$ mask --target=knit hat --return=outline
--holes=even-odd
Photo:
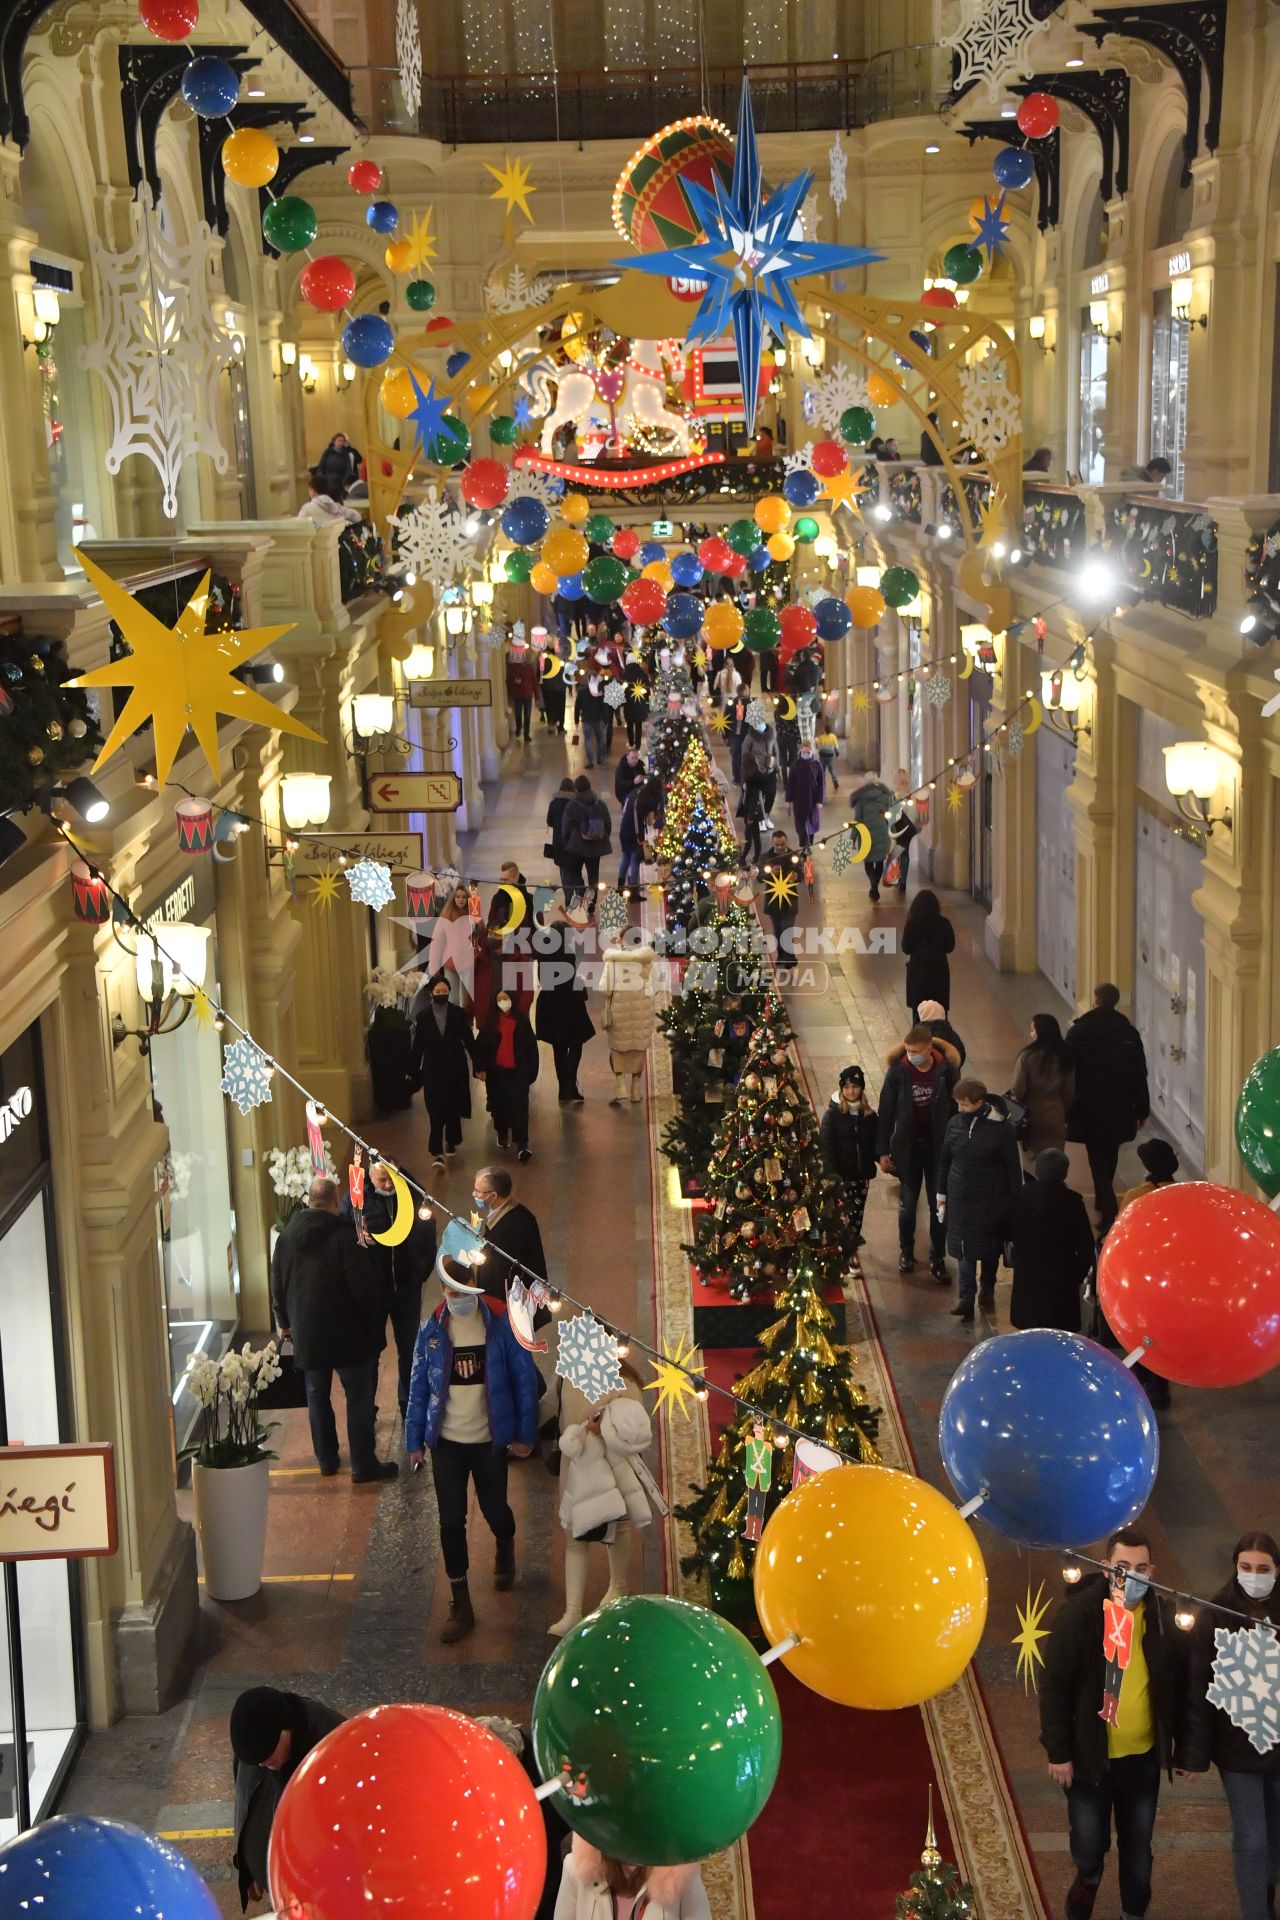
[[[1036,1155],[1034,1166],[1036,1180],[1044,1186],[1056,1186],[1064,1184],[1069,1168],[1068,1156],[1058,1148],[1046,1148]]]
[[[854,1083],[859,1087],[865,1089],[865,1075],[863,1069],[854,1063],[842,1069],[839,1078],[839,1083],[841,1087],[850,1082]]]
[[[1156,1183],[1171,1181],[1178,1171],[1180,1163],[1177,1153],[1169,1143],[1159,1138],[1152,1138],[1142,1143],[1137,1150],[1138,1157],[1151,1179]]]
[[[923,1022],[946,1021],[946,1010],[941,1003],[935,1000],[929,1000],[918,1003],[918,1018]]]
[[[259,1686],[243,1691],[233,1704],[229,1724],[230,1741],[236,1758],[246,1764],[261,1765],[275,1750],[283,1733],[292,1728],[294,1717],[290,1696],[276,1688]]]

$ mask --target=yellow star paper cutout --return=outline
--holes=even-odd
[[[860,517],[860,492],[856,477],[851,468],[847,467],[842,472],[826,477],[824,484],[825,493],[834,508],[843,505],[856,517]]]
[[[341,877],[337,869],[324,868],[312,880],[310,904],[313,909],[329,909],[338,896]]]
[[[798,890],[798,884],[794,873],[778,872],[770,876],[767,887],[768,898],[776,905],[787,905],[794,899]]]
[[[1038,1691],[1036,1668],[1044,1665],[1044,1659],[1039,1650],[1039,1642],[1049,1637],[1049,1630],[1040,1625],[1049,1610],[1049,1602],[1044,1599],[1043,1582],[1039,1586],[1033,1602],[1028,1579],[1026,1607],[1016,1607],[1020,1631],[1012,1640],[1012,1645],[1019,1650],[1015,1676],[1023,1678],[1025,1692]]]
[[[707,657],[705,652],[700,648],[694,653],[694,665],[701,671],[705,669],[707,665]]]
[[[715,710],[708,717],[707,723],[710,730],[718,734],[727,733],[729,721],[727,716],[723,711]]]
[[[506,154],[501,169],[484,162],[486,168],[498,184],[489,197],[502,200],[509,216],[517,206],[532,224],[533,218],[528,202],[528,196],[536,190],[532,185],[530,171],[519,157],[514,160]]]
[[[411,266],[415,268],[425,267],[433,262],[438,250],[438,238],[431,230],[435,210],[429,205],[423,213],[414,215],[406,238],[411,250]]]
[[[76,554],[131,651],[128,656],[91,670],[66,684],[79,688],[128,687],[131,692],[92,768],[95,773],[149,719],[153,724],[157,784],[165,785],[189,727],[216,776],[220,775],[217,717],[222,714],[322,743],[322,736],[234,677],[234,669],[278,640],[294,624],[205,634],[205,616],[211,576],[207,570],[173,627],[167,627],[85,553]]]
[[[192,1006],[191,1013],[198,1026],[205,1030],[213,1029],[216,1017],[213,1001],[202,987],[198,987],[192,998]]]
[[[863,712],[869,711],[870,699],[866,691],[859,687],[853,692],[852,705],[854,711]]]
[[[957,813],[961,810],[966,794],[966,790],[953,783],[949,786],[947,796],[947,807],[950,812]]]
[[[668,1407],[688,1417],[688,1410],[685,1401],[695,1399],[697,1390],[691,1371],[696,1371],[697,1349],[691,1345],[686,1348],[685,1337],[682,1333],[674,1351],[664,1350],[663,1359],[650,1361],[656,1377],[644,1385],[644,1390],[657,1392],[656,1412]]]
[[[650,901],[656,904],[662,904],[664,897],[664,888],[660,883],[654,882],[648,885],[647,894]]]

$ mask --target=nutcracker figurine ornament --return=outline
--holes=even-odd
[[[773,1447],[761,1418],[757,1416],[753,1422],[752,1432],[746,1443],[744,1475],[747,1488],[747,1514],[743,1530],[743,1538],[758,1543],[762,1534],[773,1469]]]

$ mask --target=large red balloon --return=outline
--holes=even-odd
[[[829,439],[818,442],[811,450],[810,463],[813,472],[824,477],[831,477],[844,471],[849,464],[846,449],[836,440]]]
[[[790,605],[782,610],[780,617],[781,639],[779,652],[793,652],[810,644],[816,635],[817,628],[815,616],[808,608],[801,605]]]
[[[666,607],[667,594],[660,581],[654,578],[643,576],[627,585],[621,597],[621,604],[629,620],[636,625],[654,624],[661,619]]]
[[[1054,97],[1046,93],[1040,92],[1028,95],[1019,106],[1016,116],[1016,124],[1027,139],[1039,139],[1047,136],[1058,126],[1060,117],[1058,103]]]
[[[638,551],[640,543],[639,535],[634,528],[624,527],[617,530],[612,537],[611,546],[612,551],[617,557],[628,561],[632,559]]]
[[[707,572],[722,574],[726,572],[733,550],[724,538],[714,534],[702,540],[699,544],[697,550],[698,559]]]
[[[480,458],[470,462],[464,470],[460,483],[463,496],[468,503],[478,509],[485,510],[498,506],[505,498],[509,482],[508,468],[496,459]]]
[[[354,272],[346,262],[337,256],[322,255],[311,261],[300,276],[299,286],[303,298],[316,309],[323,312],[337,312],[346,307],[354,295],[356,282]]]
[[[1149,1338],[1143,1364],[1171,1381],[1198,1387],[1230,1386],[1258,1378],[1280,1362],[1280,1218],[1257,1199],[1227,1187],[1204,1181],[1160,1187],[1128,1205],[1108,1234],[1098,1262],[1098,1299],[1108,1322],[1126,1350]]]
[[[746,572],[748,563],[747,558],[738,552],[730,550],[727,555],[721,570],[725,576],[731,579],[741,578]]]
[[[383,179],[382,167],[376,162],[367,158],[353,162],[348,171],[348,182],[353,190],[362,195],[375,193],[381,187]]]
[[[341,1724],[308,1753],[284,1790],[272,1828],[268,1861],[271,1897],[280,1910],[295,1900],[311,1920],[370,1920],[370,1916],[398,1914],[410,1920],[531,1920],[541,1898],[546,1868],[545,1830],[540,1810],[522,1766],[496,1736],[459,1712],[432,1705],[394,1704],[373,1708]]]
[[[958,304],[955,292],[949,288],[934,286],[923,291],[920,298],[920,304],[949,308],[956,308]]]
[[[180,42],[188,38],[197,26],[199,18],[198,0],[140,0],[139,13],[141,24],[159,39],[169,42]]]

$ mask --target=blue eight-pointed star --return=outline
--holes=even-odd
[[[410,378],[416,402],[414,409],[407,417],[407,423],[415,429],[425,453],[438,434],[449,403],[446,399],[437,394],[434,377],[430,382],[428,391],[424,392],[414,374],[410,370]]]
[[[1006,192],[1001,192],[998,201],[993,205],[990,199],[984,196],[982,214],[978,222],[973,244],[987,249],[990,262],[997,253],[1002,253],[1010,231],[1010,223],[1003,217],[1007,196]]]

